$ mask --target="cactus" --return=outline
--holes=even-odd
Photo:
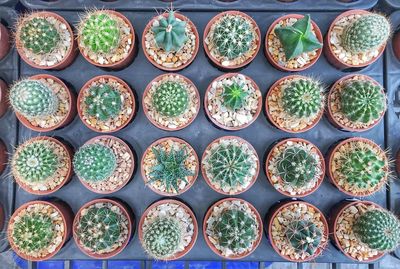
[[[158,47],[162,48],[165,52],[175,51],[179,51],[182,47],[188,38],[185,31],[186,26],[186,22],[177,20],[175,16],[175,12],[171,10],[168,13],[168,18],[162,17],[159,21],[159,26],[153,26],[152,30],[155,36],[155,40]]]
[[[37,80],[26,79],[18,82],[12,86],[10,90],[9,97],[10,103],[14,110],[20,114],[27,118],[31,118],[51,116],[57,112],[59,103],[58,97],[56,95],[46,84],[42,82]]]
[[[22,42],[22,46],[26,49],[30,50],[33,54],[49,54],[53,52],[60,42],[60,35],[55,26],[48,21],[44,18],[36,17],[25,21],[22,21],[22,25],[20,29],[19,37]]]
[[[301,19],[297,20],[292,26],[276,27],[274,31],[280,42],[285,54],[286,59],[290,60],[306,52],[310,52],[323,47],[322,45],[312,31],[312,27],[311,22],[310,15],[306,15]]]
[[[393,250],[397,248],[400,244],[400,220],[394,215],[388,211],[381,209],[373,209],[362,213],[356,220],[353,226],[353,231],[360,241],[367,245],[369,248],[374,249],[379,251],[388,252]]]
[[[218,54],[231,60],[232,60],[241,56],[250,50],[252,43],[255,39],[251,23],[245,18],[239,15],[226,15],[221,18],[219,22],[215,25],[214,32],[210,40],[216,49]]]
[[[345,116],[353,122],[369,123],[380,118],[385,109],[385,104],[386,100],[385,95],[382,90],[380,86],[376,85],[373,82],[365,80],[367,81],[351,81],[344,86],[340,94],[340,98],[341,110]]]
[[[154,258],[157,259],[162,259],[169,258],[175,254],[178,250],[179,245],[183,239],[180,225],[177,220],[171,217],[158,217],[149,224],[149,225],[143,232],[143,246],[146,252]]]
[[[291,82],[289,86],[285,87],[283,90],[282,99],[283,109],[290,115],[299,118],[305,118],[310,117],[318,113],[322,109],[324,102],[323,89],[321,85],[316,81],[309,79],[296,79]]]
[[[74,156],[73,163],[75,173],[79,176],[82,180],[90,182],[97,182],[105,180],[109,178],[113,174],[117,167],[117,160],[115,155],[113,151],[110,147],[96,143],[83,145]]]
[[[391,31],[391,27],[389,22],[386,17],[378,14],[369,14],[365,15],[362,15],[353,22],[344,28],[341,38],[341,45],[348,51],[355,54],[360,53],[364,53],[378,48],[386,43],[390,35]]]
[[[232,110],[236,110],[242,108],[243,105],[245,101],[245,99],[248,94],[245,90],[244,92],[243,86],[235,82],[230,85],[224,85],[222,94],[223,102],[224,106]]]
[[[288,223],[286,230],[285,235],[291,246],[294,248],[295,252],[301,255],[305,253],[312,255],[316,252],[321,242],[322,234],[321,230],[312,222],[307,220],[299,220]]]
[[[92,86],[88,91],[88,95],[89,96],[85,97],[86,111],[89,115],[96,118],[101,121],[105,121],[109,119],[117,116],[120,114],[122,107],[122,97],[120,93],[107,84],[102,84],[98,86]]]
[[[169,117],[173,117],[181,115],[187,108],[189,104],[189,98],[188,93],[184,85],[180,83],[171,81],[167,81],[162,83],[157,87],[153,96],[152,101],[156,111],[162,115]]]

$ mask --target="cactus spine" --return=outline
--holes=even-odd
[[[294,221],[289,223],[286,229],[285,235],[290,244],[295,250],[295,252],[301,255],[304,253],[308,253],[309,255],[313,255],[316,251],[321,243],[322,233],[321,231],[313,222],[305,220],[300,220],[298,221]]]
[[[117,116],[120,114],[122,107],[122,97],[120,93],[107,84],[103,84],[91,87],[88,91],[88,95],[85,99],[86,108],[86,112],[91,116],[96,118],[101,121],[105,121],[109,119]]]
[[[226,85],[224,86],[222,95],[223,101],[224,106],[232,110],[236,110],[242,108],[244,104],[245,100],[245,99],[248,94],[245,90],[244,92],[243,86],[235,82],[230,85]]]
[[[153,96],[152,101],[156,111],[162,115],[169,117],[173,117],[178,116],[184,113],[187,108],[189,104],[189,97],[186,88],[183,84],[176,82],[171,81],[167,81],[162,83],[157,87]]]
[[[187,36],[185,30],[186,26],[186,22],[177,20],[175,16],[175,12],[171,10],[168,13],[168,17],[166,18],[162,17],[159,21],[159,26],[153,26],[152,30],[155,36],[156,45],[161,48],[167,52],[172,51],[179,51],[187,40]]]

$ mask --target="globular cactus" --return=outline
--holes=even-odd
[[[316,252],[321,242],[322,234],[321,230],[312,222],[307,220],[299,220],[297,221],[289,222],[286,228],[285,235],[291,246],[294,248],[295,252],[301,255],[305,253],[312,255]]]
[[[385,104],[386,100],[385,95],[382,90],[380,86],[374,84],[373,82],[365,80],[366,81],[358,81],[354,80],[349,82],[350,83],[345,84],[340,94],[340,98],[341,110],[345,116],[353,122],[369,123],[380,118],[385,109]]]
[[[105,180],[111,176],[114,172],[117,166],[117,160],[115,155],[113,151],[110,147],[96,143],[83,145],[74,156],[73,163],[75,173],[82,179],[85,181],[93,182],[97,182]]]
[[[172,256],[177,252],[178,248],[181,243],[182,239],[182,227],[175,218],[169,217],[158,217],[149,224],[149,225],[143,232],[143,247],[147,253],[156,259],[163,259],[168,258]]]
[[[58,108],[59,102],[58,98],[51,88],[41,81],[28,79],[25,79],[18,82],[12,86],[9,93],[9,97],[10,103],[14,110],[22,115],[27,118],[31,118],[51,116],[57,112]]]
[[[387,41],[391,33],[391,27],[389,22],[386,17],[379,14],[368,14],[366,15],[362,15],[353,22],[346,27],[345,27],[341,36],[341,45],[348,51],[355,54],[360,53],[367,52],[375,49],[385,44]]]
[[[223,91],[222,95],[223,101],[224,106],[232,110],[236,110],[242,108],[244,104],[245,100],[245,99],[248,94],[245,90],[244,92],[243,86],[238,84],[239,83],[233,83],[230,85],[226,85],[223,87]]]
[[[400,220],[394,215],[388,211],[381,209],[376,209],[372,210],[369,210],[361,214],[356,220],[353,226],[353,231],[359,240],[365,244],[370,248],[380,251],[387,252],[392,251],[397,248],[400,244]]]
[[[156,89],[154,94],[152,98],[152,102],[157,112],[165,116],[169,117],[173,117],[181,115],[185,111],[189,104],[189,98],[188,93],[184,85],[178,82],[168,81],[160,84]]]
[[[22,46],[26,49],[30,50],[33,54],[47,54],[51,53],[59,46],[60,40],[60,35],[58,31],[55,26],[44,18],[37,17],[24,21],[22,21],[22,25],[19,33],[19,37],[22,42]]]
[[[107,84],[103,84],[91,87],[88,91],[88,95],[84,101],[86,105],[86,112],[91,116],[96,118],[101,121],[105,121],[111,118],[115,117],[119,115],[122,109],[122,98],[120,93]]]
[[[156,45],[161,48],[167,52],[172,51],[179,51],[187,40],[187,36],[185,30],[186,26],[186,22],[177,20],[175,16],[175,12],[171,10],[168,14],[168,18],[162,17],[159,21],[159,26],[153,26],[152,30],[155,36]]]

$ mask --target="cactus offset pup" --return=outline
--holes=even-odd
[[[167,19],[163,17],[158,20],[158,25],[153,27],[151,29],[155,36],[155,40],[158,47],[162,48],[165,52],[175,51],[179,51],[185,43],[187,39],[186,30],[186,22],[182,21],[176,19],[174,10],[169,10]]]

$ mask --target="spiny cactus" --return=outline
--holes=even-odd
[[[25,79],[18,82],[11,87],[9,95],[9,98],[11,105],[15,111],[27,118],[44,117],[54,115],[57,111],[59,102],[58,98],[54,92],[44,83],[37,80]]]
[[[147,253],[154,258],[159,259],[163,259],[168,258],[174,255],[177,251],[182,239],[181,227],[177,220],[171,217],[157,217],[143,232],[143,246]]]
[[[311,22],[310,15],[306,14],[303,18],[296,21],[292,26],[276,27],[274,31],[280,41],[285,54],[286,59],[289,60],[294,58],[300,55],[305,52],[313,51],[322,47],[322,45],[312,31],[312,27]]]
[[[113,151],[110,147],[96,143],[83,145],[79,150],[74,156],[73,163],[75,173],[82,179],[85,181],[93,182],[97,182],[105,180],[111,176],[114,172],[117,166],[117,160],[115,155]]]
[[[307,253],[310,255],[314,254],[318,248],[320,244],[322,236],[322,232],[313,222],[305,220],[301,220],[295,221],[289,223],[286,229],[285,233],[286,237],[290,243],[290,245],[294,248],[296,253],[300,254]]]
[[[235,82],[230,85],[224,85],[222,94],[223,102],[224,106],[232,110],[236,110],[241,108],[243,105],[245,101],[245,99],[248,94],[245,90],[244,92],[243,86]]]
[[[377,85],[370,81],[358,81],[354,80],[346,84],[343,88],[341,92],[340,97],[341,111],[345,114],[347,118],[354,122],[371,123],[371,122],[380,118],[385,109],[385,101],[386,103],[385,95],[382,91],[381,87]]]
[[[23,23],[20,32],[19,37],[22,42],[23,47],[29,50],[35,54],[48,54],[54,51],[55,48],[59,45],[60,41],[60,35],[57,30],[55,26],[44,18],[36,17],[22,22]]]
[[[111,118],[118,116],[121,111],[122,107],[122,98],[120,93],[107,84],[100,84],[99,86],[95,86],[91,87],[88,91],[88,95],[84,101],[86,105],[86,111],[89,115],[94,117],[101,121],[105,121]]]
[[[172,51],[177,51],[183,46],[187,39],[187,36],[185,32],[186,22],[177,20],[175,16],[175,12],[171,10],[168,13],[168,18],[162,17],[159,21],[159,26],[153,26],[152,30],[155,36],[156,45],[161,48],[167,52]]]
[[[369,248],[381,251],[388,252],[393,250],[397,248],[400,244],[400,222],[398,218],[394,215],[386,210],[380,209],[375,209],[373,210],[369,210],[359,216],[356,220],[353,226],[353,231],[360,241],[369,246]]]
[[[157,87],[153,96],[152,101],[156,111],[165,116],[169,117],[173,117],[181,115],[185,111],[188,106],[189,102],[189,97],[186,88],[182,83],[170,81],[167,81],[162,83]]]

